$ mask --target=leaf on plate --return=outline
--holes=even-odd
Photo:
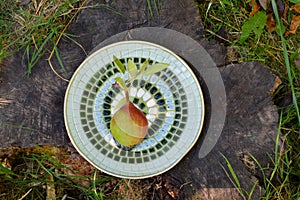
[[[270,0],[259,0],[259,2],[261,6],[265,11],[266,9],[267,11],[268,7]]]
[[[143,62],[139,72],[142,73],[144,72],[149,63],[149,58]]]
[[[269,13],[268,15],[267,13],[267,19],[266,26],[267,30],[271,33],[275,31],[276,29],[276,22],[273,16],[273,13]]]
[[[296,4],[292,6],[291,9],[295,11],[296,13],[300,14],[300,4]]]
[[[131,74],[131,79],[135,79],[138,73],[137,67],[135,63],[131,60],[129,58],[128,63],[128,69],[130,76]]]
[[[292,18],[289,29],[285,34],[286,35],[292,34],[296,34],[298,28],[300,24],[300,17],[299,17],[295,15],[293,15]]]
[[[253,16],[252,16],[243,24],[242,29],[242,33],[240,39],[240,43],[244,43],[247,38],[249,37],[251,32],[254,32],[257,38],[258,38],[261,36],[262,32],[267,20],[267,16],[265,12],[263,11],[259,11]]]
[[[116,77],[115,80],[122,89],[127,90],[126,84],[124,80],[122,78],[118,77]]]
[[[143,75],[151,75],[156,73],[168,67],[169,65],[170,64],[162,63],[158,63],[153,65],[148,66],[148,67],[143,73]]]
[[[121,61],[115,56],[113,56],[114,61],[118,68],[120,72],[125,73],[125,69],[126,71],[125,67]]]

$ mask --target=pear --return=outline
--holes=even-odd
[[[110,129],[113,136],[116,141],[122,145],[126,147],[132,148],[133,147],[142,141],[145,137],[147,133],[148,127],[148,121],[144,114],[131,102],[128,99],[126,102],[113,116],[110,123]]]

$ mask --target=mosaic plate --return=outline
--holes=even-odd
[[[204,104],[202,92],[197,79],[187,64],[179,57],[168,49],[152,43],[141,41],[125,41],[109,45],[93,53],[83,62],[74,74],[69,84],[65,97],[64,114],[66,127],[72,143],[81,155],[97,168],[107,173],[118,177],[129,178],[144,178],[160,174],[174,166],[192,148],[199,136],[203,125],[204,113]],[[168,68],[149,76],[138,76],[129,87],[130,100],[145,113],[149,123],[148,133],[145,139],[131,150],[124,150],[118,146],[110,132],[110,120],[120,106],[120,102],[124,99],[125,95],[119,88],[113,87],[116,77],[128,78],[128,73],[121,74],[112,60],[115,54],[126,67],[129,58],[136,63],[139,68],[146,59],[150,59],[150,64],[161,62],[171,64]]]

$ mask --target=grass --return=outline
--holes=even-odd
[[[55,50],[55,44],[62,33],[63,35],[67,24],[77,12],[76,12],[80,7],[81,0],[55,0],[49,1],[41,0],[43,1],[33,0],[33,1],[23,5],[12,0],[0,1],[0,30],[3,32],[0,36],[0,45],[1,49],[0,56],[0,60],[22,49],[25,49],[24,57],[27,59],[27,73],[31,74],[33,68],[39,60],[51,47]],[[59,59],[57,51],[56,54]]]
[[[63,148],[59,148],[47,146],[25,149],[12,149],[5,152],[8,156],[1,156],[2,159],[0,165],[0,199],[58,199],[89,199],[93,200],[110,199],[119,199],[129,191],[125,188],[127,184],[123,179],[119,179],[108,176],[95,169],[78,155],[74,154]]]
[[[199,8],[206,32],[206,37],[217,41],[226,45],[229,49],[228,62],[237,62],[256,61],[261,62],[267,66],[282,82],[274,93],[274,101],[277,104],[280,116],[279,125],[279,130],[274,151],[275,158],[272,158],[274,167],[270,176],[264,174],[265,169],[259,167],[265,176],[264,181],[265,195],[260,199],[300,199],[299,179],[300,175],[300,116],[299,112],[300,98],[300,86],[299,82],[300,74],[299,68],[295,64],[295,59],[300,57],[300,30],[295,34],[286,35],[285,32],[288,28],[293,14],[298,14],[288,10],[286,18],[279,14],[275,0],[270,1],[270,9],[273,16],[277,24],[273,31],[268,30],[264,23],[263,28],[259,31],[259,26],[252,24],[253,30],[249,30],[249,36],[245,39],[241,40],[245,30],[245,24],[249,23],[254,16],[249,16],[253,10],[253,6],[249,5],[250,1],[222,0],[216,1],[203,1],[197,3]],[[236,187],[244,199],[251,199],[253,190],[257,183],[255,183],[250,191],[245,191],[240,186],[238,178],[226,157],[224,157],[227,167],[223,167],[232,182]],[[278,149],[278,143],[279,139],[284,141],[284,149]],[[260,166],[256,159],[249,152],[249,155],[256,164]],[[270,11],[266,12],[261,9],[260,11],[266,16]],[[290,1],[289,6],[294,5]],[[255,21],[261,22],[262,20]]]
[[[200,10],[201,17],[205,28],[206,38],[222,43],[228,47],[228,62],[238,62],[257,61],[266,65],[282,82],[274,93],[274,101],[278,106],[280,116],[279,125],[279,130],[276,141],[283,140],[285,149],[279,149],[277,144],[274,150],[273,167],[271,175],[267,176],[257,160],[249,153],[249,157],[253,160],[263,173],[265,177],[263,185],[266,191],[262,199],[300,199],[299,179],[300,175],[300,117],[299,113],[300,77],[300,68],[295,65],[295,59],[299,58],[300,50],[300,34],[285,35],[284,32],[289,28],[294,11],[288,10],[286,18],[277,11],[274,0],[272,0],[269,7],[278,26],[271,30],[263,24],[258,24],[255,29],[252,25],[258,21],[263,21],[269,12],[260,9],[260,16],[254,14],[250,16],[254,6],[249,5],[250,0],[227,0],[195,1]],[[20,151],[13,149],[13,153],[8,153],[9,157],[1,155],[0,166],[0,199],[58,199],[104,199],[121,199],[125,197],[135,197],[130,181],[112,178],[92,169],[85,173],[69,159],[73,156],[65,153],[56,148],[45,147],[41,149],[31,149],[27,151]],[[48,59],[50,67],[55,71],[51,63],[51,58],[55,55],[63,70],[63,63],[60,58],[57,46],[61,38],[65,37],[75,42],[72,35],[66,35],[65,30],[84,5],[85,1],[81,0],[33,0],[27,3],[21,4],[14,0],[0,1],[0,61],[18,51],[24,50],[24,57],[28,62],[27,74],[31,74],[36,64],[45,54],[49,55]],[[244,199],[251,199],[258,182],[254,183],[249,192],[242,188],[238,178],[228,159],[224,157],[226,164],[223,168]],[[147,0],[150,16],[159,13],[162,1],[154,0]],[[121,14],[111,8],[106,8],[117,14]],[[293,5],[292,1],[287,1],[288,5]],[[263,20],[253,20],[256,17]]]

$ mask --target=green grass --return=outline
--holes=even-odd
[[[277,145],[274,150],[275,157],[272,158],[274,166],[272,173],[270,177],[265,176],[264,185],[266,192],[262,199],[300,199],[299,179],[300,175],[300,117],[299,113],[300,97],[300,81],[300,68],[295,66],[294,60],[300,56],[300,31],[298,30],[297,34],[285,36],[284,32],[288,29],[292,14],[296,14],[290,10],[287,14],[287,18],[283,19],[279,14],[274,0],[270,1],[270,9],[274,11],[274,18],[277,23],[276,31],[270,32],[266,29],[265,24],[256,24],[259,23],[266,23],[261,19],[256,21],[251,19],[266,16],[267,13],[261,9],[257,15],[249,16],[252,7],[247,4],[251,1],[223,0],[218,0],[216,1],[202,1],[202,3],[196,2],[199,8],[206,32],[206,37],[217,41],[227,46],[232,53],[228,55],[229,62],[238,62],[257,61],[264,64],[283,82],[274,93],[274,101],[277,104],[280,116],[279,125],[279,131],[277,137],[277,143],[278,145],[279,136],[284,142],[284,149],[278,149]],[[226,157],[224,157],[228,167],[223,167],[231,181],[236,187],[244,199],[251,199],[252,191],[246,191],[240,188],[239,180]],[[257,161],[249,151],[249,155],[255,163],[259,166]],[[264,169],[259,169],[264,173]]]
[[[106,199],[113,196],[120,197],[118,187],[118,182],[123,181],[103,174],[97,170],[86,173],[84,170],[88,168],[93,169],[91,165],[80,166],[86,163],[81,160],[77,160],[77,162],[72,162],[72,158],[70,154],[65,152],[65,149],[63,149],[52,147],[36,147],[20,151],[16,150],[13,150],[14,153],[0,162],[0,199],[19,199],[23,197],[27,197],[24,199],[60,199],[68,197],[68,199],[79,199],[77,198],[96,200]],[[109,183],[114,182],[114,184]]]
[[[238,62],[257,61],[266,65],[283,82],[274,93],[274,101],[278,106],[280,116],[279,125],[279,130],[276,140],[278,145],[279,139],[284,141],[284,149],[279,149],[277,144],[274,150],[275,155],[272,159],[274,167],[270,176],[265,175],[263,186],[266,192],[262,199],[300,199],[299,179],[300,175],[300,118],[299,111],[300,99],[300,68],[295,66],[294,60],[299,57],[300,49],[300,33],[286,36],[284,32],[289,26],[293,11],[289,10],[284,20],[278,13],[273,0],[269,6],[274,9],[274,17],[278,25],[276,31],[272,32],[267,31],[265,26],[258,21],[264,21],[267,13],[261,9],[259,15],[249,16],[252,7],[247,4],[251,1],[228,0],[204,1],[195,1],[199,8],[207,39],[214,40],[227,46],[229,50],[228,62]],[[0,199],[45,199],[45,197],[61,199],[65,198],[76,199],[80,196],[84,199],[122,199],[129,192],[133,193],[130,183],[122,179],[116,179],[102,174],[95,170],[92,174],[84,175],[79,173],[60,158],[48,151],[39,150],[30,152],[24,151],[2,159],[0,163]],[[71,36],[66,34],[65,30],[84,5],[85,1],[81,0],[56,0],[46,1],[42,4],[37,0],[33,0],[25,5],[21,5],[14,0],[0,1],[0,61],[18,51],[23,50],[24,56],[28,62],[27,74],[31,74],[36,64],[45,54],[49,54],[48,61],[50,66],[54,72],[63,79],[54,69],[51,63],[51,59],[54,55],[58,60],[63,71],[63,62],[60,58],[57,46],[61,38],[65,37],[76,43]],[[226,163],[223,168],[232,182],[238,190],[241,196],[247,199],[251,199],[255,188],[258,187],[258,181],[254,183],[252,188],[247,191],[241,187],[239,179],[227,158],[223,157]],[[150,17],[159,12],[162,1],[154,0],[147,0],[148,10]],[[249,151],[249,156],[263,172],[265,172],[253,155]],[[94,6],[102,6],[119,15],[120,13],[105,5],[98,4]]]
[[[61,0],[43,1],[34,0],[25,5],[21,5],[13,0],[0,1],[0,28],[1,32],[0,39],[0,60],[22,49],[25,50],[24,56],[27,61],[27,73],[31,74],[33,68],[43,55],[51,49],[55,50],[56,56],[59,60],[59,55],[56,48],[55,49],[58,40],[64,32],[68,24],[77,13],[80,8],[80,3],[85,2],[81,0]]]

